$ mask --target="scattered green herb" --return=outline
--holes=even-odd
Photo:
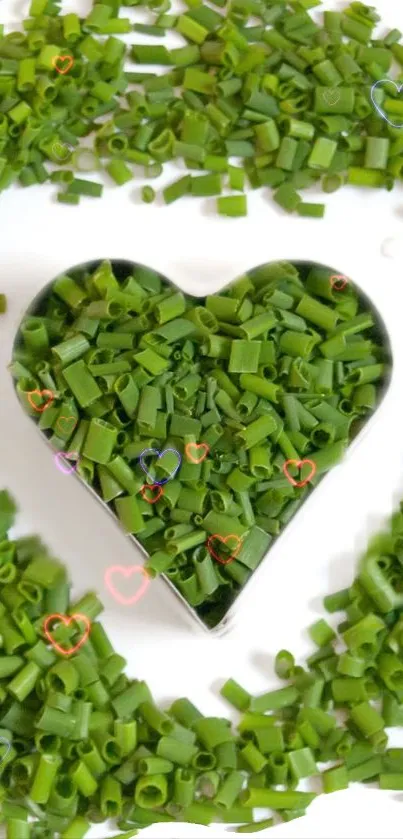
[[[398,29],[378,38],[373,31],[380,18],[374,8],[355,1],[340,11],[324,11],[322,25],[314,22],[309,13],[320,1],[296,3],[289,0],[269,4],[259,1],[205,4],[189,2],[182,13],[168,14],[169,3],[140,3],[127,0],[122,4],[148,10],[149,20],[143,25],[118,16],[118,5],[96,3],[85,19],[71,13],[60,15],[58,4],[32,0],[23,30],[0,35],[2,74],[0,82],[0,191],[18,180],[23,187],[54,180],[45,164],[68,165],[80,171],[80,140],[92,135],[94,168],[103,168],[118,186],[133,178],[132,163],[145,166],[145,178],[150,168],[172,160],[183,161],[189,170],[205,170],[205,176],[184,178],[162,192],[167,204],[184,194],[203,196],[220,194],[222,187],[243,191],[245,174],[251,188],[266,187],[276,190],[274,199],[284,210],[313,218],[324,216],[324,204],[302,202],[298,191],[321,181],[323,192],[333,192],[345,183],[390,190],[401,177],[403,161],[399,130],[380,117],[370,98],[373,82],[388,77],[393,61],[403,67],[403,45]],[[126,44],[119,36],[133,31],[163,39],[168,31],[183,37],[185,45],[170,50],[165,44]],[[58,202],[78,204],[77,195],[100,196],[103,185],[75,179],[58,196]],[[377,105],[395,120],[402,112],[398,86],[392,85],[376,89]],[[218,214],[232,216],[246,215],[246,197],[231,195],[217,199]],[[58,54],[73,59],[70,71],[58,76],[53,63]],[[140,71],[143,64],[162,67],[161,74]],[[129,71],[127,61],[141,68]]]
[[[14,521],[15,504],[5,490],[0,494],[0,552],[1,556],[0,625],[0,730],[1,823],[6,826],[8,839],[83,839],[93,823],[113,818],[127,839],[142,828],[160,821],[200,823],[225,822],[239,825],[238,833],[254,832],[303,815],[317,794],[297,789],[301,780],[320,777],[322,790],[326,794],[344,789],[353,781],[378,783],[380,789],[402,790],[403,748],[388,748],[387,728],[403,725],[403,605],[401,551],[403,536],[403,501],[392,517],[388,529],[372,539],[358,566],[358,576],[350,587],[325,598],[327,612],[345,612],[337,633],[322,619],[309,630],[317,648],[302,667],[295,664],[293,655],[284,649],[276,655],[275,670],[288,684],[255,697],[231,678],[223,686],[220,693],[242,713],[236,731],[225,718],[204,717],[188,698],[176,699],[167,710],[158,708],[145,681],[125,676],[125,659],[116,652],[97,618],[103,607],[93,592],[72,603],[65,567],[49,554],[37,535],[11,539],[7,533]],[[78,612],[91,619],[90,635],[80,649],[66,658],[49,645],[43,630],[45,617],[54,612],[71,615]],[[74,645],[79,625],[60,623],[55,630],[60,644]],[[254,807],[267,809],[264,820],[254,821]]]

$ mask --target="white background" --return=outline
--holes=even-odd
[[[230,712],[216,690],[230,674],[253,693],[276,687],[271,665],[276,651],[285,646],[302,658],[311,648],[304,628],[322,615],[321,597],[351,582],[357,557],[371,533],[380,526],[403,492],[402,382],[403,378],[403,256],[387,260],[381,253],[381,243],[390,236],[403,241],[403,204],[401,187],[391,193],[345,188],[325,199],[328,205],[325,221],[289,217],[274,206],[267,190],[249,195],[249,217],[232,221],[216,217],[214,207],[195,199],[184,199],[170,207],[141,204],[138,197],[141,181],[136,180],[119,189],[108,183],[102,199],[83,199],[80,207],[65,207],[55,202],[56,187],[13,188],[0,195],[0,291],[7,293],[9,311],[0,321],[0,485],[12,490],[20,506],[18,533],[39,532],[55,553],[69,565],[76,595],[95,588],[105,600],[104,624],[118,651],[127,656],[129,675],[148,680],[157,702],[165,703],[177,696],[188,696],[207,714],[225,715]],[[51,453],[19,406],[6,368],[19,320],[32,297],[58,273],[84,260],[101,257],[126,258],[148,264],[164,273],[186,291],[197,295],[219,289],[246,269],[276,258],[315,260],[351,277],[369,294],[385,320],[392,341],[394,356],[394,379],[379,413],[365,436],[316,491],[285,536],[273,547],[248,601],[230,632],[220,640],[200,633],[162,580],[153,582],[140,602],[131,608],[119,606],[104,588],[103,577],[108,566],[137,564],[142,557],[82,485],[57,470]],[[354,785],[349,790],[316,800],[304,818],[259,834],[274,839],[402,837],[403,796]],[[143,837],[210,837],[236,836],[224,826],[167,825],[148,828]],[[403,26],[403,7],[395,0],[378,0],[377,6],[384,23],[380,31]],[[27,11],[27,3],[0,0],[1,20],[15,24]],[[63,11],[88,12],[89,4],[66,4]],[[323,9],[343,8],[343,3],[324,2]],[[91,837],[106,836],[103,828],[94,828]],[[173,167],[168,181],[178,176]]]

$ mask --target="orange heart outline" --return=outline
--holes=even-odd
[[[286,477],[292,485],[298,487],[302,487],[306,485],[314,476],[317,468],[315,462],[307,458],[301,460],[291,459],[287,460],[283,465],[283,471]],[[309,464],[311,467],[311,471],[307,478],[297,481],[288,473],[288,468],[290,465],[294,465],[298,468],[301,468],[305,464]]]
[[[148,503],[153,504],[157,502],[161,498],[164,493],[164,487],[159,484],[151,484],[153,485],[144,484],[140,490],[143,500],[147,501]],[[156,488],[158,487],[159,492],[154,499],[150,499],[145,496],[145,492],[147,489],[152,490]]]
[[[201,463],[209,455],[210,447],[205,442],[199,443],[191,442],[186,444],[185,448],[185,452],[187,457],[192,463],[197,464]],[[197,458],[193,457],[190,451],[192,447],[196,449],[204,448],[205,452],[201,457]]]
[[[344,275],[340,274],[333,274],[330,278],[330,285],[333,291],[339,291],[343,290],[348,283],[348,279]],[[340,280],[344,281],[339,285],[337,284],[339,280]]]
[[[63,75],[69,71],[72,67],[74,63],[73,57],[69,55],[57,55],[52,58],[52,65],[57,72]],[[66,59],[69,65],[64,69],[57,67],[58,62],[64,62]]]
[[[207,541],[206,546],[211,556],[219,562],[224,565],[228,564],[235,559],[238,555],[242,545],[242,540],[235,534],[230,534],[224,538],[219,534],[212,534]],[[231,554],[229,558],[226,560],[221,559],[215,552],[212,546],[212,540],[217,539],[225,544],[231,538],[236,540],[238,544]]]
[[[63,655],[69,655],[77,651],[87,639],[89,635],[91,626],[89,619],[83,614],[76,613],[71,616],[66,616],[59,613],[54,613],[46,618],[43,624],[44,631],[47,638],[54,648]],[[76,619],[80,620],[84,623],[86,628],[82,638],[77,643],[75,646],[67,650],[63,649],[53,638],[48,627],[49,623],[56,619],[61,620],[66,626]]]
[[[74,424],[74,428],[77,423],[77,418],[72,415],[67,417],[63,415],[59,417],[57,421],[56,426],[59,426],[60,431],[64,432],[63,428],[59,425],[63,419],[64,421],[68,422],[73,419]]]
[[[52,391],[48,389],[41,390],[36,389],[26,393],[29,402],[32,408],[37,411],[42,413],[47,408],[51,405],[55,397]],[[46,394],[50,394],[50,397],[48,401],[44,406],[40,407],[35,404],[31,398],[32,394],[38,394],[39,398]]]

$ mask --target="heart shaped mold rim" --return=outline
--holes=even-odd
[[[137,268],[144,268],[155,271],[164,282],[176,290],[183,290],[160,271],[151,266],[125,259],[115,259],[108,256],[78,264],[61,272],[44,286],[33,298],[20,320],[13,344],[12,356],[21,342],[20,326],[27,316],[33,316],[46,298],[57,278],[66,273],[77,281],[83,272],[93,272],[104,260],[109,260],[117,279],[123,279]],[[209,627],[201,618],[171,581],[166,574],[161,574],[165,582],[202,629],[210,634],[221,634],[227,629],[238,601],[259,573],[272,548],[277,547],[281,539],[290,533],[291,526],[295,524],[305,505],[311,501],[325,479],[332,473],[333,469],[319,477],[318,482],[290,520],[270,545],[250,578],[241,589],[225,614],[214,627]],[[393,367],[393,357],[390,339],[383,318],[369,296],[355,283],[349,279],[359,297],[361,303],[374,314],[375,327],[381,338],[387,364],[387,368],[382,384],[379,388],[377,404],[362,426],[350,440],[345,456],[349,455],[368,431],[371,423],[379,413],[380,408],[389,389]],[[284,259],[270,260],[248,269],[248,273],[275,262],[287,261],[301,269],[308,267],[318,267],[327,271],[333,276],[340,275],[333,267],[305,259]],[[86,483],[75,471],[72,475],[91,493],[107,512],[121,532],[123,532],[116,515],[91,486]],[[54,451],[49,439],[43,434],[32,416],[25,414],[37,427],[38,435],[50,449]],[[148,554],[141,542],[132,534],[124,533],[133,542],[147,559]],[[182,292],[189,298],[196,301],[203,299],[206,295],[193,295],[188,292]],[[230,287],[237,277],[213,293],[219,294]]]

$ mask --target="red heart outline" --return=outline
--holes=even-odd
[[[52,65],[57,72],[63,75],[69,71],[72,67],[74,63],[73,57],[69,55],[57,55],[52,58]],[[64,69],[58,67],[57,64],[67,60],[68,66]]]
[[[339,274],[335,274],[330,277],[330,283],[332,290],[336,291],[340,291],[343,290],[348,283],[348,279],[343,275]],[[340,280],[344,281],[339,285],[337,284],[339,280]]]
[[[202,463],[209,453],[210,447],[205,442],[199,443],[191,442],[186,444],[185,448],[185,452],[187,457],[192,463],[197,464]],[[204,449],[204,453],[200,458],[193,457],[190,451],[192,447],[197,450],[200,449]]]
[[[292,485],[298,487],[302,487],[306,485],[314,476],[317,468],[315,462],[307,458],[302,460],[290,459],[285,462],[283,466],[283,471],[286,477]],[[305,464],[309,464],[312,468],[310,473],[307,478],[300,481],[296,481],[288,472],[288,468],[290,465],[294,465],[300,468]]]
[[[27,392],[27,397],[29,402],[33,409],[39,412],[42,412],[48,408],[51,404],[55,398],[53,392],[48,389],[41,390],[38,389]],[[44,405],[40,407],[35,404],[31,398],[32,394],[38,394],[39,398],[46,394],[50,394],[48,402]]]
[[[128,567],[117,565],[108,568],[105,573],[104,578],[105,584],[112,595],[121,605],[134,605],[141,597],[148,587],[151,579],[146,569],[142,566],[130,566]],[[144,580],[138,591],[133,595],[129,597],[126,597],[119,592],[115,587],[111,579],[114,574],[121,574],[126,578],[131,576],[136,573],[140,573],[144,576]]]
[[[151,504],[155,503],[161,498],[164,493],[164,488],[160,484],[156,484],[148,485],[146,484],[141,487],[140,491],[142,496],[144,500]],[[156,497],[151,499],[147,498],[145,494],[146,490],[152,490],[156,488],[158,488],[158,493]]]
[[[208,538],[206,545],[209,552],[211,556],[219,562],[224,565],[228,564],[236,558],[241,548],[242,544],[242,540],[235,534],[229,534],[228,536],[224,537],[218,534],[213,534]],[[215,552],[211,544],[214,539],[218,540],[225,544],[226,544],[228,539],[235,539],[238,543],[236,547],[233,551],[228,559],[226,560],[221,559]]]
[[[68,423],[72,420],[74,424],[73,429],[77,423],[77,419],[73,416],[72,415],[67,417],[65,416],[60,416],[57,421],[56,426],[58,426],[62,432],[63,433],[65,433],[64,429],[62,428],[63,420],[67,423]],[[67,433],[67,428],[66,431]]]
[[[55,649],[63,655],[69,655],[77,651],[87,639],[89,635],[91,625],[89,619],[84,615],[77,613],[70,616],[66,616],[58,613],[54,613],[46,618],[43,624],[45,634],[49,641]],[[48,628],[49,623],[56,619],[60,620],[67,626],[74,620],[81,620],[86,626],[83,637],[79,640],[75,646],[66,650],[61,647],[52,637],[50,630]]]

